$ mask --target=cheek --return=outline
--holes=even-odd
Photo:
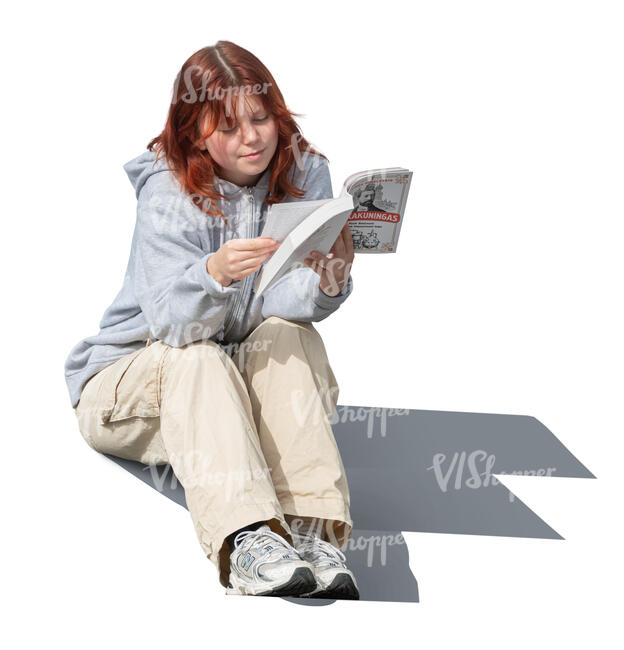
[[[220,138],[215,138],[208,141],[208,150],[213,159],[220,164],[223,164],[235,148],[232,143],[232,139]]]
[[[278,132],[277,125],[275,123],[266,126],[263,131],[263,140],[271,145],[276,145],[278,138]]]

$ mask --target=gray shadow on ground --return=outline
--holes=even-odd
[[[351,515],[354,526],[351,539],[343,551],[359,585],[361,600],[419,602],[418,584],[410,569],[408,548],[400,531],[446,533],[557,539],[564,539],[495,478],[494,474],[515,474],[558,477],[595,478],[540,421],[530,416],[397,409],[338,405],[332,426],[347,475],[351,499]],[[183,489],[169,465],[151,466],[107,455],[112,460],[175,502],[186,507]],[[321,599],[285,598],[297,604],[324,605],[334,601]]]

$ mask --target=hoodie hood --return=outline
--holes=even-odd
[[[165,158],[162,158],[156,162],[156,153],[148,150],[123,165],[129,179],[135,190],[136,197],[138,198],[141,190],[151,175],[170,171]]]
[[[161,173],[171,172],[169,167],[165,158],[163,157],[156,161],[156,153],[152,151],[147,150],[141,154],[123,165],[130,181],[135,190],[137,200],[140,193],[147,180],[153,175]],[[270,167],[268,167],[254,186],[240,186],[219,177],[215,174],[215,183],[220,187],[220,192],[229,198],[232,198],[245,189],[259,190],[268,191],[270,175]]]

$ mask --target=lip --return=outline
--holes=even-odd
[[[262,149],[247,155],[241,157],[243,157],[249,159],[254,159],[258,157],[264,150],[265,149]]]

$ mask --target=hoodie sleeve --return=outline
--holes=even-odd
[[[149,326],[151,336],[174,347],[180,347],[197,340],[206,340],[214,336],[223,325],[230,297],[241,290],[242,280],[234,281],[225,288],[209,274],[206,267],[208,259],[217,251],[206,252],[201,248],[197,234],[198,220],[194,223],[187,215],[194,213],[188,206],[180,207],[181,197],[147,193],[143,191],[140,195],[137,207],[137,219],[132,245],[134,249],[134,289],[137,300]]]
[[[290,271],[281,278],[262,295],[264,299],[263,303],[262,314],[265,319],[272,315],[281,317],[285,319],[306,322],[316,322],[324,319],[337,310],[352,292],[353,282],[351,273],[341,292],[332,297],[326,295],[319,287],[320,275],[309,267],[305,266]],[[302,200],[306,201],[333,198],[333,193],[327,160],[317,155],[309,155],[306,160],[302,186],[306,193]],[[299,200],[289,196],[282,202],[291,202]]]

